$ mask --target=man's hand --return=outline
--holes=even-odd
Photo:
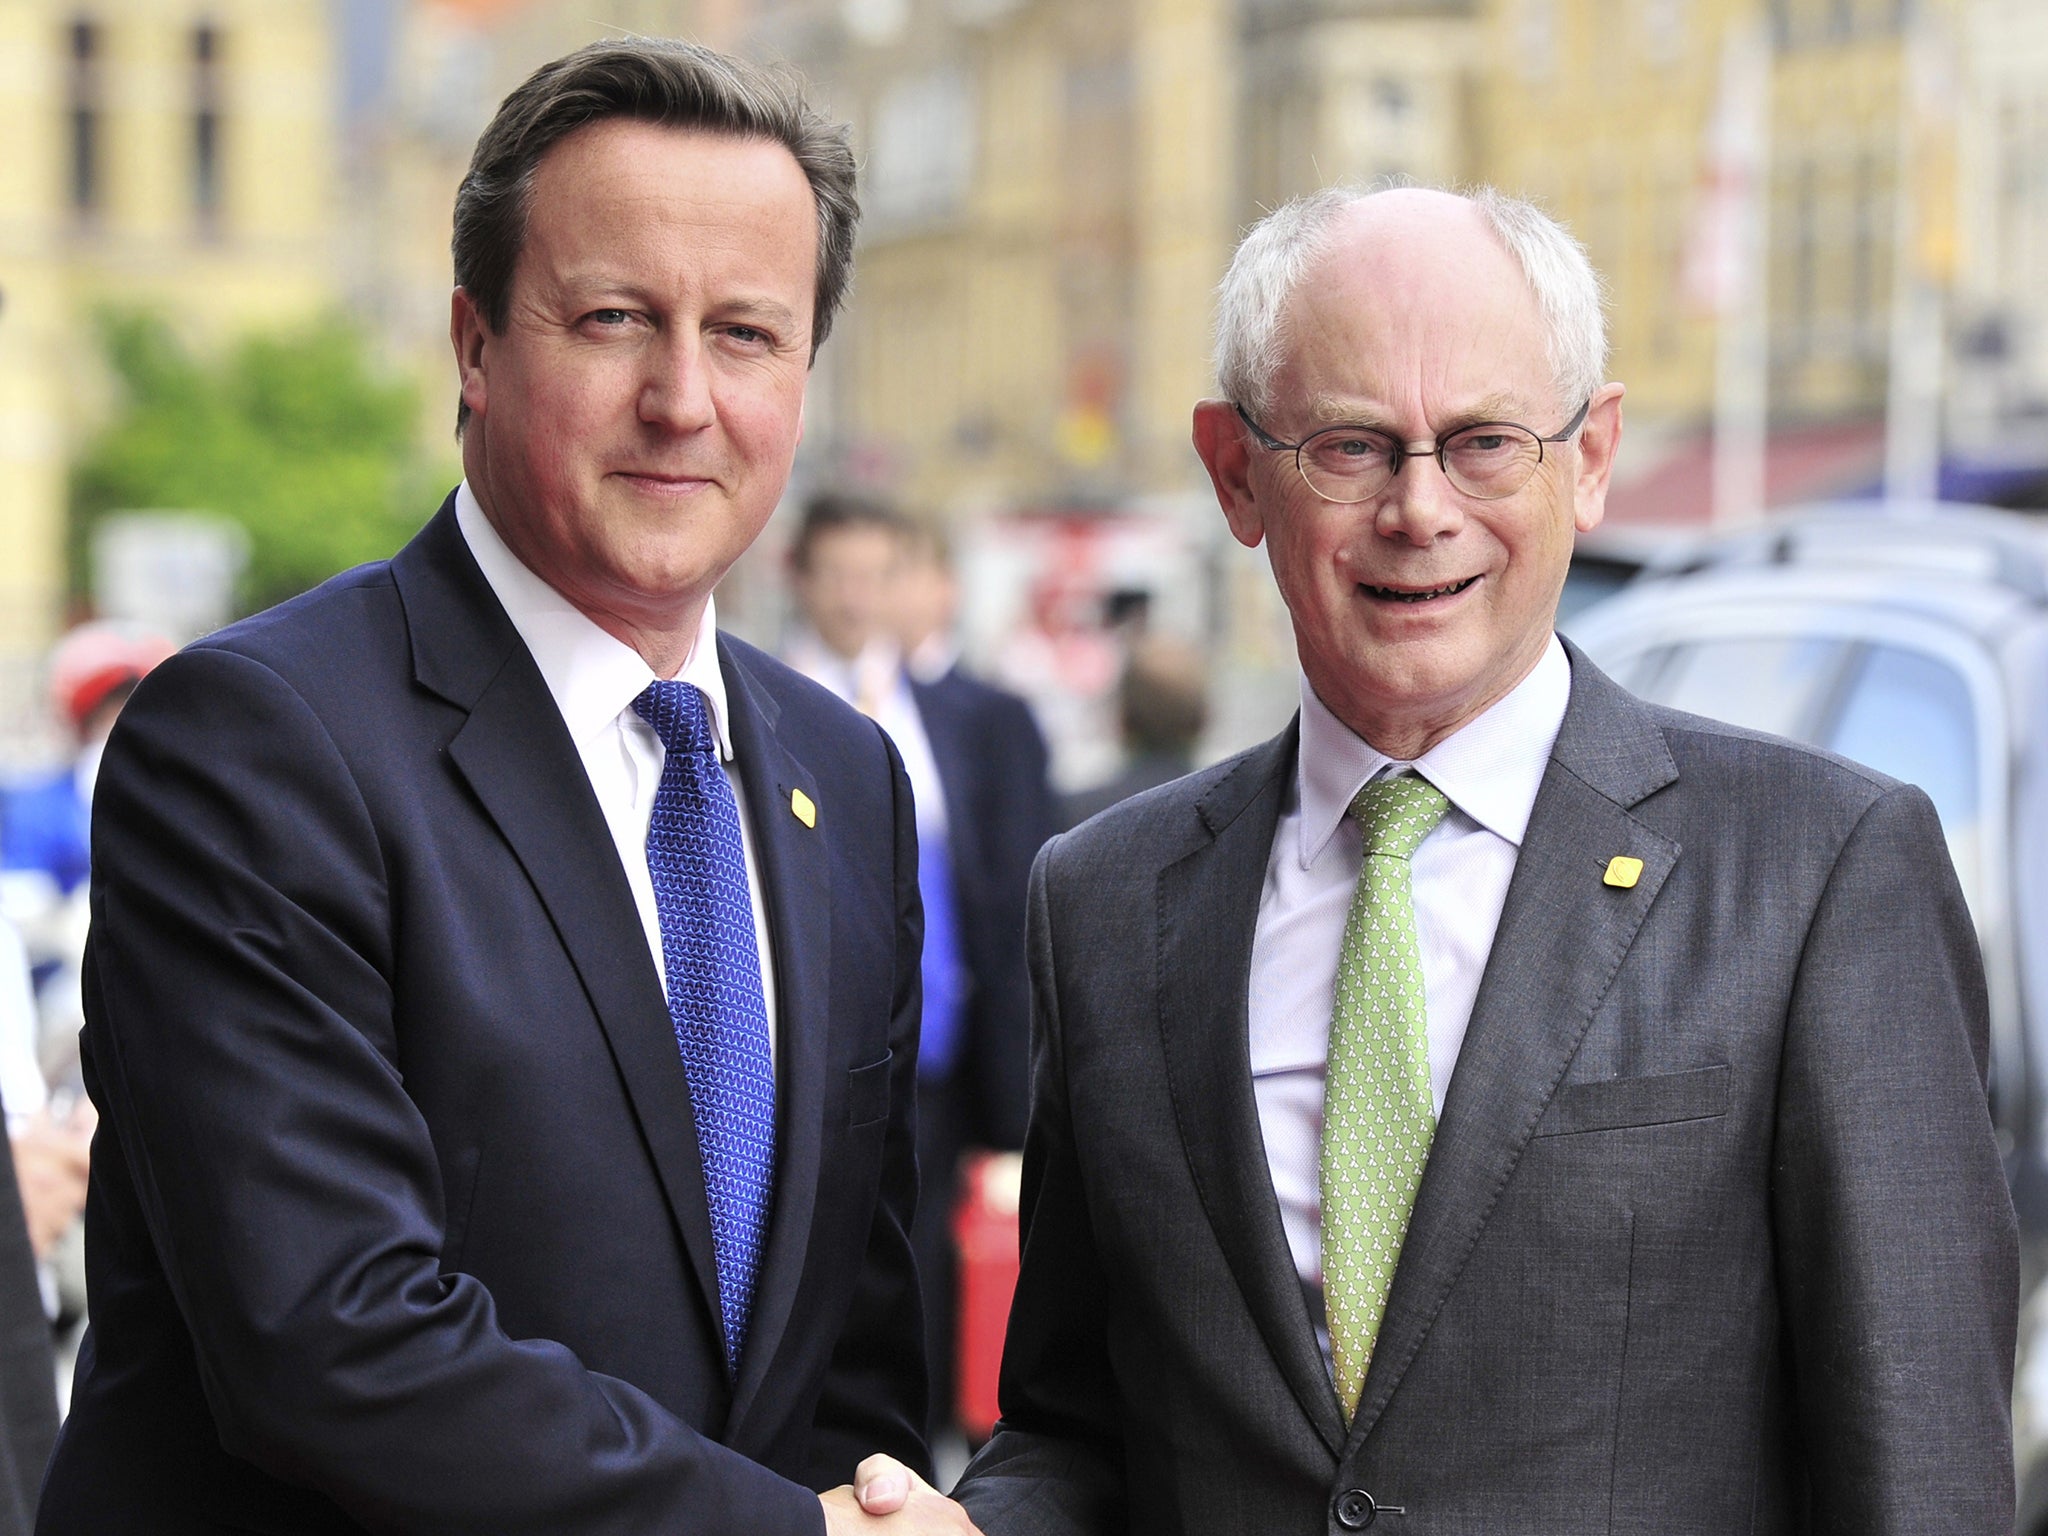
[[[854,1483],[821,1495],[828,1536],[847,1536],[859,1532],[886,1532],[903,1536],[981,1536],[963,1508],[941,1495],[902,1463],[882,1454],[866,1458],[857,1469]]]
[[[39,1260],[45,1257],[81,1213],[86,1199],[90,1130],[57,1124],[45,1113],[36,1117],[11,1141],[16,1176],[34,1254]]]

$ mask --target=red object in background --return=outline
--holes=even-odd
[[[58,641],[50,655],[48,681],[52,703],[74,731],[82,734],[90,717],[117,689],[137,682],[178,649],[169,639],[144,626],[118,621],[93,621],[73,628]]]
[[[998,1378],[1005,1333],[1020,1264],[1019,1217],[1022,1160],[1015,1154],[985,1154],[965,1160],[953,1223],[959,1270],[955,1409],[961,1429],[976,1445],[988,1438],[998,1417]]]

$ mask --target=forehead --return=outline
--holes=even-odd
[[[1541,415],[1553,398],[1547,331],[1523,270],[1473,204],[1441,194],[1379,194],[1340,215],[1327,249],[1304,273],[1286,308],[1283,360],[1275,380],[1277,401],[1283,408],[1325,415],[1348,408],[1421,425],[1481,404],[1514,404]]]
[[[673,234],[711,243],[742,242],[764,259],[777,253],[809,265],[815,249],[815,204],[807,178],[788,147],[775,140],[613,117],[575,130],[549,149],[533,169],[527,211],[526,243],[570,250],[618,248]]]

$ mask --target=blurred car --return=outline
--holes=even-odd
[[[1674,568],[1686,561],[1702,542],[1696,529],[1602,525],[1576,539],[1559,605],[1557,622],[1568,633],[1576,616],[1613,595],[1644,573]]]
[[[1575,615],[1567,632],[1617,682],[1659,703],[1815,744],[1925,788],[1935,804],[1982,943],[1991,996],[1991,1109],[2019,1218],[2022,1243],[2022,1308],[2014,1406],[2022,1536],[2048,1536],[2048,1139],[2048,519],[1970,506],[1864,504],[1819,506],[1777,516],[1738,536],[1698,542],[1650,560],[1618,594]]]

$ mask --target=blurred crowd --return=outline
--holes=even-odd
[[[143,677],[174,649],[168,638],[139,626],[92,622],[66,633],[49,656],[47,698],[68,749],[62,760],[0,786],[0,1086],[17,1183],[46,1312],[59,1331],[73,1342],[85,1308],[81,1229],[94,1111],[84,1091],[78,1043],[82,1018],[81,969],[88,923],[89,818],[94,780],[107,738],[126,700]]]

